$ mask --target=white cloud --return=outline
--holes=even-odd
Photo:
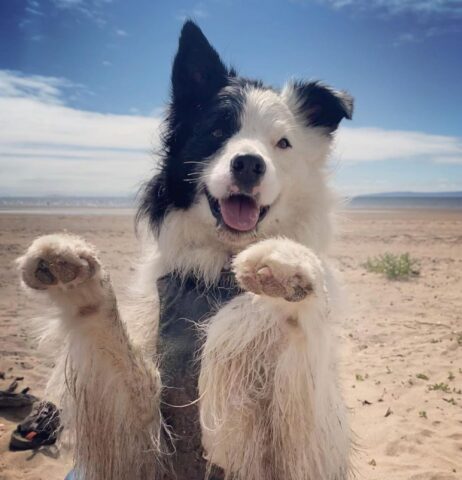
[[[190,9],[182,9],[175,17],[182,22],[190,18],[197,20],[209,17],[209,12],[206,7],[203,3],[198,3]]]
[[[462,0],[317,0],[323,3],[327,4],[337,9],[350,8],[365,10],[379,10],[387,13],[391,15],[406,13],[410,13],[418,15],[439,15],[447,17],[462,17]]]
[[[153,110],[152,116],[141,116],[134,109],[131,115],[105,114],[80,110],[66,105],[65,91],[76,87],[66,79],[36,76],[26,76],[16,72],[0,71],[0,195],[39,195],[56,194],[79,195],[124,195],[134,193],[142,181],[148,179],[155,162],[151,153],[159,146],[158,134],[161,114],[159,109]],[[422,170],[430,166],[437,171],[441,164],[462,165],[462,139],[458,137],[376,128],[360,128],[342,127],[338,133],[333,157],[341,166],[356,168],[364,163],[391,161],[397,162],[422,161]],[[361,188],[361,178],[356,177],[342,190],[369,191],[408,189],[423,189],[417,172],[414,186],[387,185],[386,179],[376,179],[386,183],[373,185],[367,180]],[[445,179],[446,184],[455,179]]]
[[[412,32],[406,31],[400,34],[392,44],[396,47],[405,44],[420,43],[437,36],[459,34],[462,30],[460,22],[462,18],[462,0],[298,0],[304,2],[315,2],[326,5],[336,10],[344,10],[353,15],[360,13],[373,15],[394,21],[399,16],[412,17],[414,21],[406,21],[407,28],[412,28]]]
[[[115,33],[116,33],[117,36],[124,37],[128,36],[128,34],[125,30],[121,29],[116,29]]]
[[[98,195],[122,195],[134,192],[142,180],[146,179],[153,165],[152,152],[158,145],[157,134],[161,121],[157,118],[134,115],[124,115],[104,114],[80,110],[67,106],[63,99],[62,89],[72,84],[62,79],[34,76],[28,77],[12,72],[0,70],[0,195],[75,194]]]
[[[57,9],[64,11],[70,11],[85,18],[94,23],[101,28],[105,27],[107,23],[105,8],[108,4],[112,3],[112,0],[51,0]]]
[[[84,3],[83,0],[52,0],[55,5],[60,8],[74,8],[83,3]]]
[[[404,44],[410,44],[421,43],[424,39],[424,38],[414,33],[406,32],[408,33],[403,33],[399,35],[393,44],[396,48]]]
[[[39,9],[39,7],[35,7],[27,6],[25,9],[26,12],[32,15],[38,16],[42,16],[44,15]]]
[[[387,130],[376,128],[352,128],[344,127],[338,133],[335,152],[335,156],[344,162],[351,163],[391,160],[403,160],[416,159],[440,164],[445,158],[449,164],[451,159],[462,157],[462,139],[458,137],[428,134],[420,132]]]
[[[62,95],[64,89],[79,86],[65,79],[54,77],[46,77],[35,75],[26,76],[18,72],[14,72],[6,70],[0,70],[0,95],[3,97],[18,97],[31,98],[49,103],[62,103]]]

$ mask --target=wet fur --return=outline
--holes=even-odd
[[[158,173],[145,185],[138,220],[147,219],[151,229],[137,279],[132,284],[132,299],[121,315],[108,277],[93,247],[77,236],[55,235],[38,238],[18,262],[24,284],[42,295],[46,292],[59,311],[58,319],[47,320],[45,342],[54,346],[57,365],[49,387],[65,410],[67,422],[74,437],[77,474],[83,480],[163,478],[169,456],[162,445],[159,403],[161,388],[155,353],[158,314],[156,279],[174,270],[185,275],[193,273],[212,285],[230,262],[244,292],[211,317],[206,328],[199,381],[202,440],[209,461],[222,467],[227,477],[239,480],[345,480],[349,471],[349,430],[337,380],[331,320],[337,301],[336,281],[325,258],[332,231],[331,218],[334,201],[327,184],[325,165],[334,132],[342,118],[351,118],[352,98],[316,82],[290,82],[280,92],[239,76],[225,66],[195,24],[187,22],[183,29],[172,75],[172,100],[164,127],[163,144]],[[219,225],[212,214],[204,191],[219,196],[227,189],[229,161],[237,153],[260,154],[269,168],[258,194],[262,203],[271,205],[269,213],[253,232],[238,235]],[[281,135],[288,135],[294,148],[284,153],[273,147]]]

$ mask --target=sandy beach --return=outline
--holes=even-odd
[[[358,480],[456,480],[462,477],[462,210],[413,210],[348,210],[343,213],[332,255],[342,273],[349,302],[348,311],[337,327],[340,343],[340,370],[344,394],[351,411],[351,422],[356,444],[353,460]],[[19,388],[29,387],[34,395],[42,397],[51,364],[37,353],[36,347],[28,332],[28,318],[44,313],[21,291],[13,260],[21,254],[34,237],[47,233],[66,230],[82,235],[97,246],[118,292],[122,291],[138,249],[131,215],[71,215],[67,212],[56,212],[52,214],[0,213],[0,369],[5,378],[0,380],[0,388],[5,388],[17,377],[22,377]],[[27,412],[0,410],[0,480],[62,480],[71,465],[70,455],[53,447],[34,452],[8,452],[10,433]],[[387,252],[409,253],[419,261],[421,275],[408,281],[391,281],[378,274],[367,272],[363,266],[367,258]]]

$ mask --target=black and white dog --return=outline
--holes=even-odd
[[[337,380],[331,325],[336,298],[335,279],[324,258],[331,234],[332,197],[326,182],[326,162],[335,130],[343,118],[352,118],[352,97],[317,82],[290,82],[280,91],[242,77],[225,65],[196,25],[189,21],[183,27],[172,71],[172,96],[162,136],[163,147],[158,174],[146,185],[138,217],[148,219],[152,233],[149,250],[141,263],[138,281],[133,282],[134,298],[120,314],[109,279],[93,247],[80,238],[62,233],[37,238],[18,262],[24,284],[48,295],[60,311],[56,319],[48,320],[48,338],[57,353],[55,372],[50,383],[74,433],[76,477],[85,480],[169,479],[194,480],[208,477],[247,480],[345,480],[349,472],[349,431]]]

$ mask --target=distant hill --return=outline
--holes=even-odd
[[[348,208],[383,209],[408,209],[412,208],[421,209],[462,209],[462,191],[457,192],[386,192],[374,194],[356,196],[350,199],[348,203]]]
[[[360,195],[353,197],[358,199],[365,198],[363,199],[370,198],[411,198],[415,197],[422,198],[458,198],[462,197],[462,191],[455,191],[453,192],[386,192],[370,194]]]

